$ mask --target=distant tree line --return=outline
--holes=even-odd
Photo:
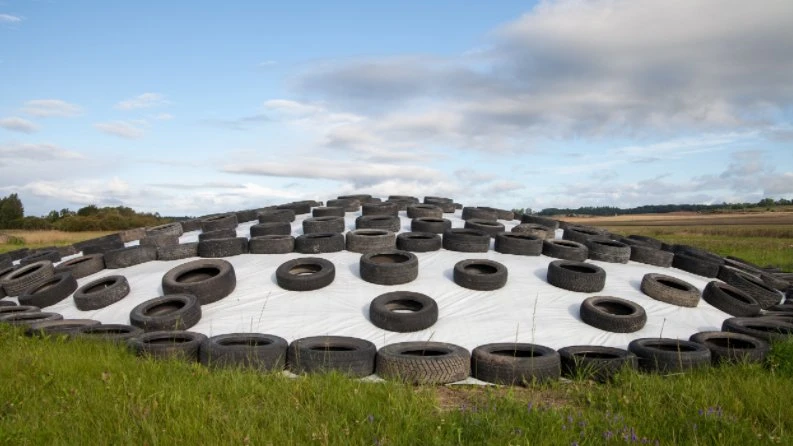
[[[783,198],[776,200],[769,198],[765,198],[756,203],[737,203],[731,204],[725,203],[709,205],[683,204],[646,205],[627,209],[609,206],[569,208],[546,208],[534,213],[531,208],[514,209],[515,212],[534,214],[543,216],[564,215],[582,215],[605,216],[661,213],[682,212],[689,212],[712,213],[728,211],[736,211],[763,208],[771,209],[776,206],[792,205],[793,201]]]
[[[54,229],[71,232],[84,231],[117,231],[141,227],[154,226],[172,221],[168,218],[161,217],[158,213],[139,213],[128,207],[123,206],[99,208],[95,205],[89,205],[79,209],[75,212],[69,209],[53,210],[43,217],[24,216],[24,206],[16,193],[0,199],[0,229],[20,229],[33,230]]]

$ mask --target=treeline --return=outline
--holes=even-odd
[[[14,229],[37,230],[53,229],[72,232],[83,231],[118,231],[167,223],[171,219],[162,217],[157,213],[139,213],[128,207],[123,206],[99,208],[95,205],[89,205],[74,211],[67,209],[50,211],[45,217],[24,216],[24,207],[17,194],[12,194],[7,197],[0,199],[0,229]]]
[[[607,206],[595,207],[563,208],[545,208],[535,214],[543,216],[564,215],[581,215],[604,216],[660,213],[683,212],[713,213],[727,211],[736,211],[763,208],[771,209],[776,206],[792,205],[793,201],[783,198],[778,200],[774,200],[770,198],[765,198],[756,203],[737,203],[731,204],[725,203],[709,205],[684,204],[647,205],[626,209]],[[527,210],[531,213],[531,209]]]

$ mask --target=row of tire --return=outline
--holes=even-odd
[[[625,368],[664,373],[674,373],[725,362],[762,362],[768,351],[768,343],[753,336],[730,331],[703,332],[692,335],[689,341],[660,338],[643,338],[632,341],[627,350],[601,346],[573,346],[555,350],[542,345],[523,343],[499,343],[482,345],[470,352],[461,346],[439,342],[404,342],[387,345],[377,350],[374,344],[364,339],[339,336],[322,336],[297,339],[290,344],[284,339],[274,335],[254,333],[235,333],[210,337],[191,331],[161,331],[145,332],[139,327],[115,324],[103,325],[93,320],[60,320],[53,314],[48,319],[29,326],[25,332],[30,335],[60,335],[125,343],[138,355],[162,359],[179,359],[199,362],[211,367],[246,367],[264,371],[277,371],[286,368],[296,374],[336,371],[354,377],[365,377],[374,373],[383,378],[418,384],[444,384],[464,380],[470,376],[486,382],[510,385],[547,381],[562,376],[592,378],[603,382]]]

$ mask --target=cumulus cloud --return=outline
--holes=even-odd
[[[793,85],[789,81],[793,66],[793,3],[783,0],[768,0],[761,8],[741,0],[676,2],[673,6],[653,0],[560,0],[542,2],[522,17],[496,30],[486,48],[457,57],[407,56],[324,63],[313,66],[293,81],[298,93],[321,98],[331,109],[377,117],[378,128],[368,128],[377,137],[396,126],[401,129],[391,134],[396,141],[419,141],[430,127],[435,141],[449,141],[457,146],[485,150],[525,150],[536,136],[563,138],[624,136],[631,137],[658,133],[677,134],[738,128],[761,128],[778,119],[779,113],[793,105]],[[400,123],[400,114],[424,115],[429,127]]]
[[[62,117],[73,117],[79,115],[83,110],[78,106],[62,100],[56,99],[38,99],[25,102],[21,111],[26,114],[39,117],[51,117],[55,116]]]
[[[133,98],[121,101],[116,104],[115,108],[121,110],[131,110],[149,108],[161,106],[169,104],[162,94],[156,93],[144,93]]]
[[[93,127],[104,133],[120,137],[126,139],[137,139],[141,138],[145,135],[145,131],[139,127],[139,123],[131,121],[111,121],[109,122],[95,123]]]
[[[0,14],[0,23],[7,24],[14,24],[18,23],[22,21],[21,17],[8,14]]]
[[[83,155],[73,151],[67,150],[53,144],[13,143],[2,143],[0,146],[0,164],[4,164],[8,162],[17,162],[23,160],[41,162],[63,160],[67,160],[84,159]]]
[[[8,117],[4,118],[0,118],[0,128],[2,128],[11,131],[26,133],[32,133],[38,130],[39,128],[36,124],[28,120],[18,117]]]
[[[289,162],[277,162],[230,164],[223,168],[223,172],[274,177],[283,177],[334,180],[348,182],[358,187],[367,187],[388,179],[397,179],[427,182],[443,175],[436,170],[428,167],[415,165],[405,166],[380,163],[365,163],[349,161],[309,158],[293,159]]]
[[[202,120],[202,123],[207,125],[238,131],[248,130],[251,128],[270,121],[270,117],[265,114],[257,114],[235,118],[226,119],[220,118],[211,118]]]

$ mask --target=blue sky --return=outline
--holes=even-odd
[[[118,204],[169,215],[191,215],[261,206],[299,199],[326,199],[349,193],[450,196],[465,204],[531,208],[752,201],[767,197],[793,199],[793,1],[562,0],[538,2],[234,2],[129,2],[4,0],[0,10],[0,196],[18,192],[31,216],[55,209]]]

